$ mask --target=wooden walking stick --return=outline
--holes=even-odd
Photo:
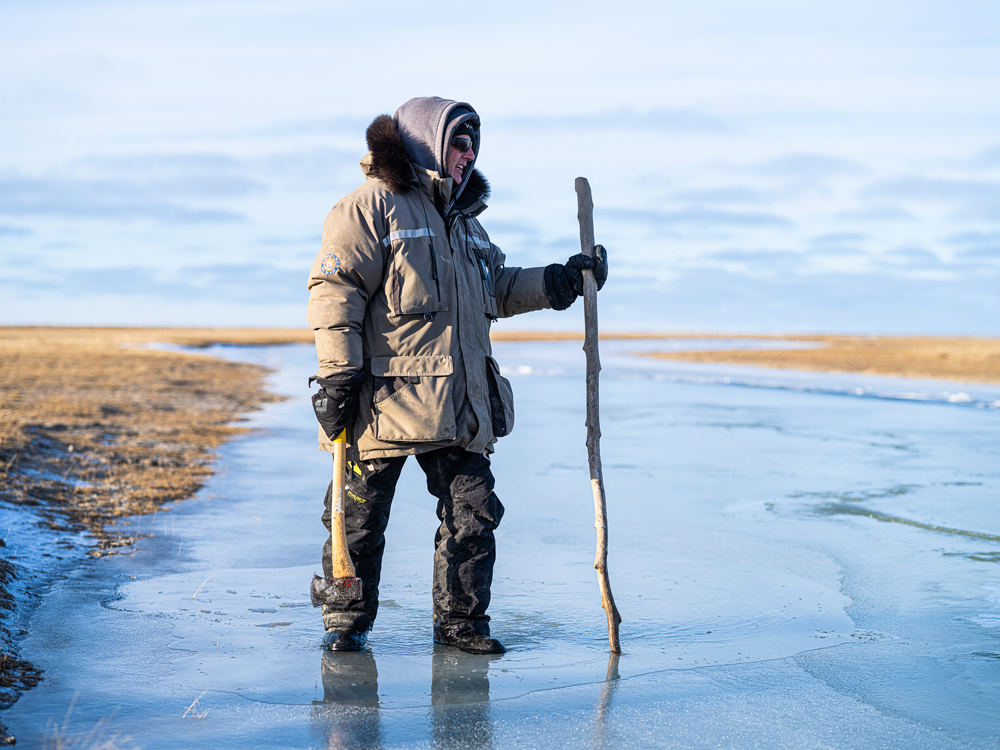
[[[595,528],[597,532],[597,552],[594,566],[598,573],[602,604],[608,619],[610,650],[615,654],[620,654],[619,629],[621,618],[614,601],[607,572],[607,547],[608,541],[607,508],[600,451],[599,392],[599,373],[601,368],[598,349],[597,289],[592,271],[583,271],[585,324],[585,340],[584,347],[587,363],[586,377],[587,391],[587,446],[592,490],[595,504]],[[578,198],[578,215],[582,253],[592,257],[594,253],[593,203],[589,183],[586,178],[578,177],[574,183]]]

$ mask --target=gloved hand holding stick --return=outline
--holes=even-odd
[[[599,390],[599,373],[601,368],[598,349],[597,286],[593,272],[588,269],[583,272],[584,310],[585,314],[585,340],[584,349],[587,361],[586,381],[587,385],[587,447],[592,489],[595,505],[595,528],[597,532],[597,552],[594,566],[598,573],[602,602],[608,620],[610,649],[615,654],[620,654],[619,629],[621,618],[614,601],[608,577],[607,564],[608,529],[607,524],[607,506],[600,453]],[[595,252],[593,220],[593,205],[589,183],[586,178],[578,177],[574,183],[578,198],[578,214],[582,252],[592,258]]]

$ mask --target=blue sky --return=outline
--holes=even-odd
[[[0,324],[303,326],[306,278],[328,208],[359,183],[366,123],[413,96],[436,95],[471,101],[484,117],[481,167],[495,190],[483,224],[514,266],[562,261],[578,248],[573,178],[587,175],[594,189],[596,236],[610,249],[612,279],[600,298],[603,328],[623,330],[1000,334],[1000,5],[979,1],[715,0],[650,4],[507,2],[495,10],[450,4],[302,2],[8,2],[0,16]],[[507,328],[580,328],[582,309],[503,321]]]

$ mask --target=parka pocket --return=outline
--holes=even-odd
[[[442,283],[440,261],[435,250],[432,238],[427,236],[398,239],[392,242],[392,262],[387,280],[386,291],[394,315],[429,314],[448,309],[447,302],[443,295],[447,287]]]
[[[494,274],[493,270],[487,260],[477,254],[476,261],[479,270],[482,283],[483,291],[484,312],[491,320],[496,321],[498,318],[498,312]]]
[[[453,361],[451,356],[374,357],[371,361],[374,391],[372,400],[374,416],[374,433],[378,440],[390,442],[419,442],[453,440],[457,434],[452,383]]]
[[[483,310],[487,317],[494,321],[498,319],[498,308],[496,296],[497,291],[495,278],[496,270],[493,263],[493,247],[488,237],[476,229],[477,224],[472,227],[466,226],[466,233],[464,237],[467,256],[475,269],[475,273],[479,276],[482,296]]]
[[[490,400],[493,433],[496,438],[506,436],[512,431],[514,424],[513,391],[510,382],[500,374],[499,366],[495,359],[487,356],[487,376],[489,380]]]

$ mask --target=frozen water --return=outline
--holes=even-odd
[[[252,415],[254,433],[224,446],[216,475],[197,497],[131,523],[150,536],[134,556],[83,561],[52,586],[33,618],[23,653],[46,670],[46,681],[3,715],[23,745],[40,744],[48,721],[61,722],[72,704],[65,734],[83,734],[105,719],[104,734],[128,734],[139,747],[782,747],[1000,747],[1000,492],[1000,387],[700,365],[635,357],[632,352],[672,347],[675,342],[611,341],[602,344],[602,447],[610,510],[610,574],[622,616],[623,656],[609,659],[606,626],[592,566],[595,543],[583,424],[583,357],[579,342],[503,343],[494,347],[517,397],[517,429],[499,445],[493,464],[506,514],[499,530],[492,631],[511,649],[502,657],[473,656],[430,643],[430,582],[435,507],[414,461],[404,469],[388,532],[381,609],[367,652],[327,655],[317,647],[323,626],[307,595],[325,533],[318,519],[331,462],[318,450],[304,382],[315,366],[311,347],[213,348],[211,354],[271,365],[273,389],[295,397]]]

